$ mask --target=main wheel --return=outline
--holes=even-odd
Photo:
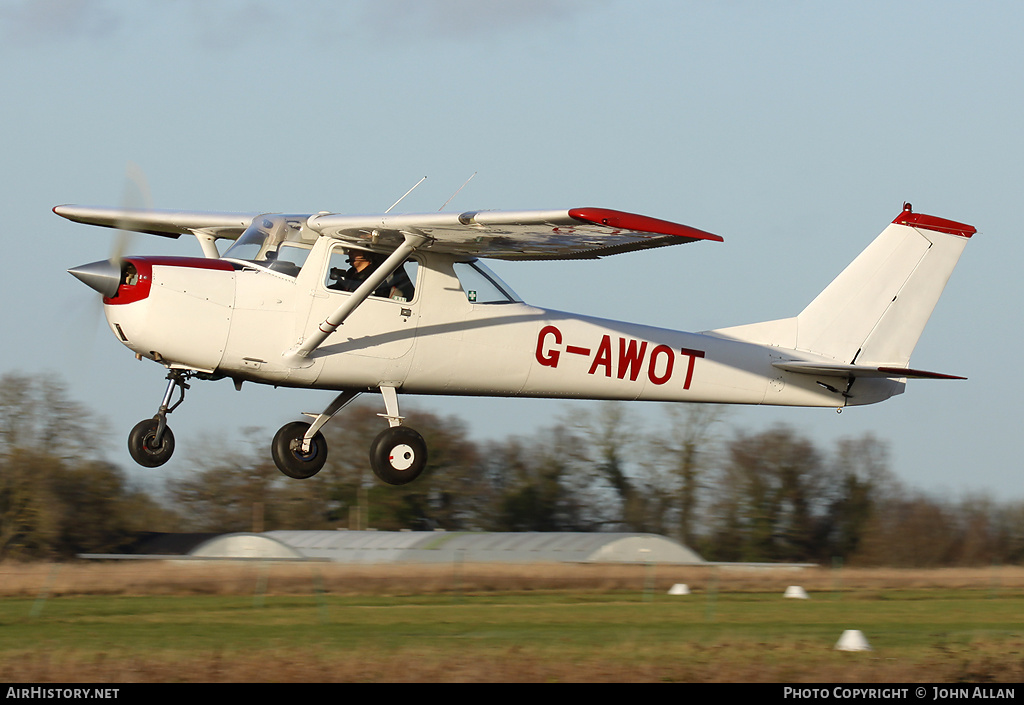
[[[317,474],[323,467],[327,458],[327,444],[322,434],[318,432],[312,439],[309,452],[303,454],[301,447],[303,438],[310,425],[304,422],[297,421],[284,425],[274,437],[272,445],[272,455],[275,463],[282,473],[294,479],[307,479]]]
[[[386,429],[375,438],[370,448],[370,456],[371,468],[380,480],[391,485],[404,485],[414,480],[422,473],[427,461],[427,449],[425,441],[419,433],[409,427],[397,426]]]
[[[156,438],[159,422],[156,418],[143,420],[135,425],[129,435],[128,442],[128,448],[131,456],[140,465],[150,468],[158,467],[164,464],[170,459],[175,446],[174,437],[170,428],[165,426],[160,443],[156,444]]]

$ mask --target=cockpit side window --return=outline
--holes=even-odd
[[[335,247],[331,253],[324,284],[328,290],[350,292],[354,291],[382,264],[386,256],[355,248]],[[418,262],[412,257],[381,283],[370,296],[404,302],[413,300],[415,294],[415,284],[418,272]]]

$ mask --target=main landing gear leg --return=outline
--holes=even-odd
[[[307,479],[317,474],[325,464],[327,457],[327,444],[320,430],[329,420],[359,395],[358,391],[342,391],[320,415],[304,414],[315,419],[310,423],[298,421],[287,424],[280,429],[275,436],[272,445],[272,455],[276,465],[282,473],[294,479]]]
[[[399,413],[396,388],[383,385],[380,389],[385,403],[386,413],[381,415],[389,421],[389,427],[380,433],[371,444],[369,456],[372,470],[379,479],[391,485],[403,485],[413,481],[422,473],[427,461],[427,449],[425,441],[417,431],[402,425],[403,418]]]
[[[128,449],[133,459],[142,466],[152,468],[161,466],[169,460],[174,450],[174,436],[167,424],[165,417],[184,401],[185,393],[189,386],[186,381],[192,377],[194,373],[186,370],[170,369],[167,376],[168,384],[157,414],[152,418],[141,421],[131,431],[128,441]],[[177,401],[170,403],[176,389],[179,395]]]

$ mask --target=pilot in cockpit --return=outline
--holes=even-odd
[[[377,254],[351,248],[347,252],[349,269],[343,272],[340,268],[331,268],[330,273],[331,282],[327,288],[342,291],[355,291],[383,262],[385,258]],[[414,288],[403,265],[381,283],[372,294],[374,296],[408,301],[413,298]]]

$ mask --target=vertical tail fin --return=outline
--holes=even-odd
[[[845,364],[905,366],[969,238],[977,231],[973,226],[913,212],[910,204],[905,204],[903,212],[823,291],[795,318],[713,331],[718,334],[751,342],[792,348],[827,357]]]

